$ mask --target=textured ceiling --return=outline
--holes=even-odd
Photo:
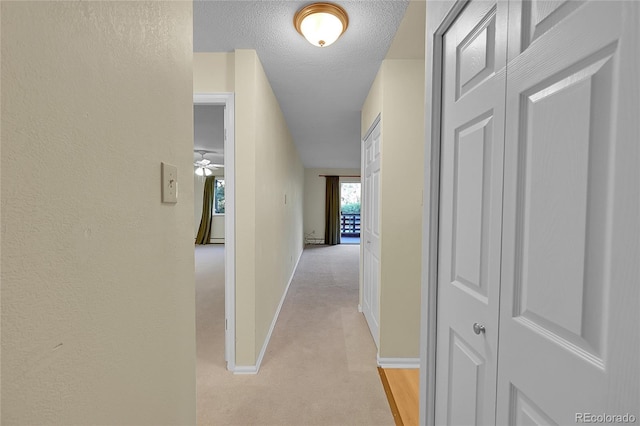
[[[408,1],[398,0],[339,1],[349,15],[349,28],[336,43],[326,48],[314,47],[297,33],[292,23],[295,12],[310,1],[246,1],[242,0],[226,1],[194,1],[194,52],[228,52],[238,49],[252,49],[256,50],[281,107],[305,167],[360,168],[360,111],[381,63],[384,58],[407,8]]]

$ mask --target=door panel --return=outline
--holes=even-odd
[[[579,413],[640,415],[640,306],[640,167],[640,84],[638,79],[640,43],[640,2],[517,1],[507,2],[470,1],[443,36],[443,64],[436,371],[436,424],[574,424]],[[484,324],[486,332],[472,333],[472,323]],[[507,19],[509,23],[508,59],[505,31]]]
[[[584,3],[573,0],[564,0],[560,1],[554,0],[532,0],[523,2],[523,12],[521,16],[523,28],[522,38],[523,42],[523,50],[527,47],[534,41],[540,37],[564,18]]]
[[[514,386],[511,387],[509,407],[510,407],[509,420],[509,425],[533,425],[537,426],[558,425],[552,419],[537,406],[530,399]]]
[[[611,91],[612,63],[612,49],[605,49],[572,69],[568,77],[556,82],[552,80],[523,95],[525,101],[520,126],[526,133],[521,138],[521,151],[518,178],[521,197],[517,207],[517,245],[516,270],[521,271],[515,282],[516,303],[515,315],[531,326],[554,337],[576,345],[599,358],[602,341],[603,302],[605,291],[602,273],[604,269],[606,230],[606,182],[609,171],[610,145],[601,143],[601,138],[594,139],[590,124],[591,120],[600,117],[601,131],[610,132],[610,101],[602,99],[596,104],[591,100],[596,97],[594,92],[607,93]]]
[[[490,203],[491,181],[492,128],[493,116],[483,117],[467,126],[458,129],[455,136],[453,182],[453,236],[452,271],[451,282],[486,304],[488,300],[487,254],[489,223],[488,223]]]
[[[488,409],[483,402],[485,377],[487,368],[484,357],[473,349],[473,345],[468,343],[452,330],[449,339],[450,344],[449,353],[449,363],[450,367],[448,380],[449,388],[448,398],[450,405],[447,410],[447,424],[468,425],[481,424],[484,417],[483,410]]]
[[[497,356],[503,143],[504,137],[504,112],[507,4],[503,2],[471,1],[444,35],[443,126],[442,132],[438,280],[438,309],[436,393],[436,424],[492,424],[495,420],[495,396]],[[483,324],[485,333],[474,334],[473,323]]]
[[[638,307],[640,274],[638,270],[638,220],[640,184],[638,177],[638,81],[632,70],[637,67],[639,8],[636,2],[554,2],[541,12],[540,25],[551,18],[554,24],[536,34],[535,39],[518,54],[512,52],[508,68],[504,192],[501,306],[497,415],[498,424],[575,424],[577,413],[640,414],[640,341]],[[515,27],[509,39],[525,40],[527,28],[523,24],[520,35]],[[627,91],[635,89],[635,102],[628,102]],[[537,7],[535,3],[526,3],[514,11]],[[635,117],[634,121],[621,118],[620,113]]]

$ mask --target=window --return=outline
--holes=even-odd
[[[350,240],[344,237],[359,238],[360,234],[361,187],[361,183],[341,183],[341,204],[340,225],[343,244]],[[355,243],[354,239],[348,243]]]
[[[225,214],[225,183],[224,178],[220,178],[216,177],[214,184],[214,214]]]

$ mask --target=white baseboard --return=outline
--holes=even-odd
[[[233,370],[233,374],[244,375],[253,375],[257,374],[259,368],[255,365],[244,366],[240,366],[236,365]]]
[[[382,368],[391,368],[414,369],[418,369],[420,366],[420,358],[382,358],[378,356],[377,361],[378,366]]]
[[[286,287],[284,291],[277,309],[264,342],[255,365],[245,366],[240,366],[236,365],[233,374],[257,374],[259,370],[270,339],[286,297],[301,258],[303,250],[301,251],[298,257]]]
[[[357,306],[358,312],[362,313],[363,312],[362,305],[360,304],[358,304],[358,308]]]

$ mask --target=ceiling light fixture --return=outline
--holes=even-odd
[[[335,4],[329,3],[315,3],[304,7],[297,12],[294,17],[294,25],[297,31],[307,39],[312,44],[319,47],[327,47],[336,41],[348,27],[348,16],[345,10],[341,7]]]
[[[212,164],[211,161],[205,158],[205,154],[212,154],[216,151],[207,151],[204,150],[200,151],[194,151],[201,155],[201,159],[194,162],[195,172],[196,176],[204,177],[213,175],[213,170],[217,169],[223,166],[222,164]]]
[[[214,173],[209,169],[204,167],[199,167],[195,169],[195,174],[202,177],[203,176],[210,176]]]

